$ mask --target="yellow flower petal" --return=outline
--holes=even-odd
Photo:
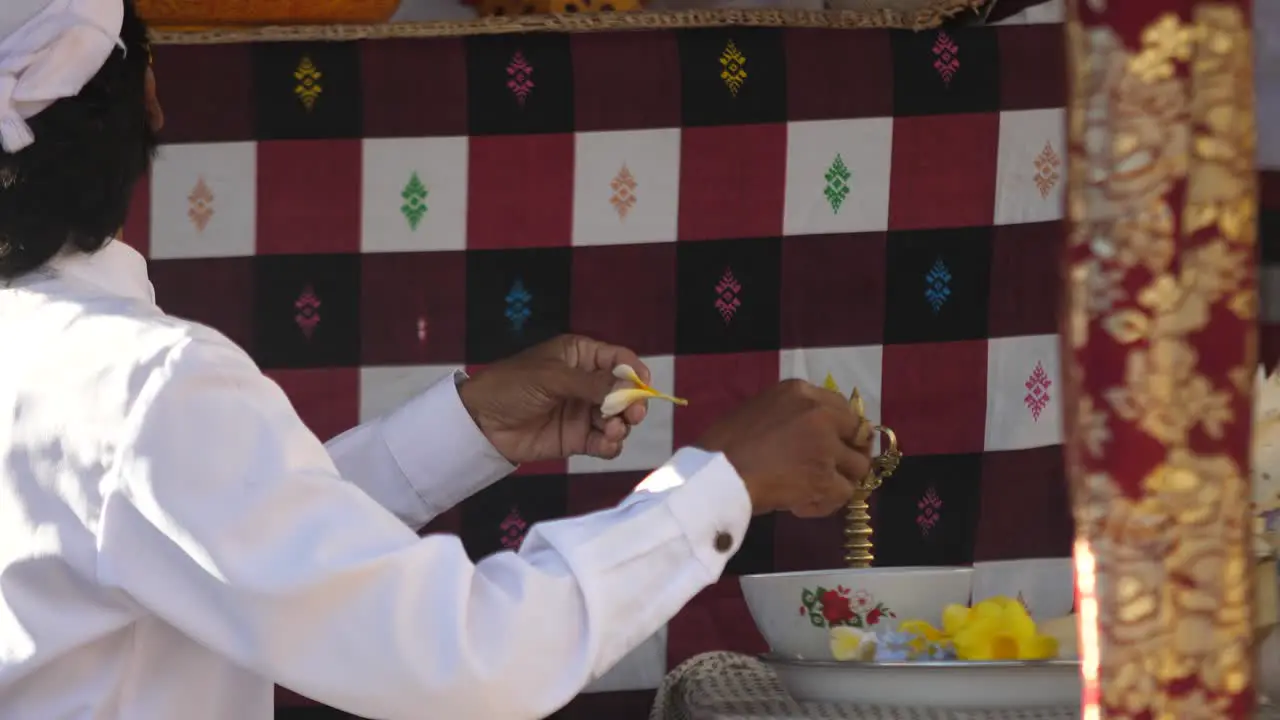
[[[920,620],[909,620],[901,622],[898,628],[900,632],[916,635],[927,641],[934,642],[944,638],[944,633],[927,622]]]
[[[1035,635],[1024,640],[1020,643],[1018,660],[1044,660],[1056,658],[1059,654],[1059,644],[1056,638],[1045,635]]]
[[[953,604],[945,607],[942,615],[943,629],[946,635],[956,635],[959,631],[969,620],[972,613],[970,608],[957,604]]]
[[[635,388],[624,388],[609,393],[605,398],[601,408],[601,415],[606,418],[615,416],[620,414],[632,404],[655,397],[651,390]]]
[[[642,380],[630,365],[620,364],[613,369],[613,374],[616,378],[628,381],[635,385],[636,389],[645,392],[644,396],[637,396],[612,415],[620,414],[629,405],[640,400],[654,398],[668,401],[678,406],[688,406],[687,400],[657,391]],[[602,415],[610,418],[611,414],[602,410]],[[610,396],[622,391],[614,391]],[[608,403],[608,397],[605,402]]]
[[[834,658],[839,661],[868,661],[874,659],[877,646],[877,637],[872,633],[865,632],[855,628],[842,626],[833,628],[829,632],[829,643],[831,652]]]

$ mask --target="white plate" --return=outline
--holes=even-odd
[[[809,661],[764,654],[762,659],[777,675],[782,685],[793,698],[802,701],[852,703],[867,705],[926,708],[973,709],[1064,707],[1079,707],[1082,689],[1079,661],[1075,660],[1058,660],[1027,662],[966,662],[962,661],[862,662]]]

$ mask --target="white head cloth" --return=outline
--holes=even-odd
[[[124,0],[0,0],[0,144],[7,153],[16,153],[36,140],[26,121],[60,99],[77,95],[104,65],[116,46],[124,48],[120,36],[124,13]]]

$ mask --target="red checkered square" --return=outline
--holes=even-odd
[[[169,143],[235,141],[254,139],[254,121],[252,44],[223,44],[201,46],[159,45],[154,46],[154,64],[165,116],[163,139]]]
[[[258,143],[257,254],[285,254],[358,253],[360,249],[361,215],[360,211],[361,143],[357,140],[289,140]]]
[[[684,128],[682,135],[678,237],[682,240],[698,240],[779,236],[782,232],[785,197],[787,129],[783,124]]]
[[[848,30],[825,29],[797,29],[787,32],[785,39],[788,76],[786,85],[788,114],[792,121],[881,117],[893,116],[894,69],[889,30],[866,30],[851,34]],[[850,90],[850,71],[857,73],[857,90]]]
[[[1000,119],[998,112],[962,115],[930,115],[895,118],[893,136],[894,147],[890,183],[889,229],[924,229],[991,225],[993,220]]]
[[[1002,110],[1014,110],[1062,107],[1067,97],[1064,38],[1063,27],[1057,24],[1030,24],[1008,26],[997,29],[1000,59],[1001,105]]]
[[[437,534],[457,535],[463,530],[463,514],[461,505],[457,505],[437,516],[418,532],[422,536]]]
[[[921,455],[980,452],[984,449],[987,383],[987,341],[965,341],[946,343],[926,343],[884,346],[882,377],[882,423],[894,430],[901,442],[904,454]]]
[[[886,283],[886,237],[884,233],[861,233],[857,234],[789,237],[782,244],[781,297],[781,340],[783,348],[870,345],[881,344],[884,334]],[[857,288],[856,293],[850,294],[848,288]],[[841,300],[837,306],[832,306],[835,299]]]
[[[774,556],[774,572],[826,570],[843,566],[844,522],[843,512],[821,519],[798,518],[788,513],[781,513],[775,519]]]
[[[361,44],[361,86],[363,94],[363,130],[365,137],[416,137],[465,135],[467,131],[467,112],[466,61],[461,38],[442,38],[431,43],[410,39],[391,39]]]
[[[465,363],[466,303],[466,260],[463,252],[430,252],[424,253],[364,254],[361,265],[361,361],[363,365],[404,364],[461,364]]]
[[[668,355],[674,353],[676,325],[676,249],[674,243],[581,247],[575,249],[572,266],[572,328],[575,332],[626,346],[640,355]]]
[[[695,596],[668,625],[668,667],[673,668],[692,657],[706,652],[723,651],[757,655],[767,651],[768,645],[759,633],[743,598],[738,577],[725,577]]]
[[[974,551],[975,561],[1057,557],[1070,556],[1072,549],[1073,523],[1064,467],[1063,448],[1059,445],[1022,450],[986,453],[983,458],[980,517]]]
[[[190,259],[150,260],[149,274],[159,304],[166,313],[213,327],[248,352],[254,352],[254,316],[262,310],[257,305],[255,296],[253,259],[244,257]]]
[[[357,425],[359,420],[359,371],[354,368],[321,368],[307,369],[269,370],[264,373],[277,383],[289,397],[297,413],[317,437],[326,441]]]
[[[694,444],[712,423],[747,400],[779,382],[779,356],[777,352],[751,352],[730,354],[677,356],[675,360],[675,395],[689,400],[689,405],[674,412],[673,445],[676,449]]]
[[[1052,334],[1057,332],[1057,310],[1060,304],[1061,268],[1059,263],[1046,260],[1060,257],[1064,240],[1065,224],[1059,221],[995,226],[991,255],[990,290],[988,304],[988,337]]]
[[[469,249],[493,249],[567,246],[571,244],[573,203],[574,139],[570,134],[475,136],[470,141],[467,224]]]
[[[573,64],[576,129],[580,132],[650,128],[679,127],[681,118],[678,51],[675,34],[661,33],[609,32],[574,34],[570,36]],[[619,70],[625,68],[625,82],[620,82]]]
[[[632,493],[648,473],[642,472],[612,472],[589,474],[570,475],[567,500],[567,513],[571,516],[581,515],[614,507]]]
[[[140,179],[134,187],[121,239],[127,244],[145,257],[150,256],[150,188],[151,182],[149,175]]]

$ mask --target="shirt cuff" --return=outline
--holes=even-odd
[[[435,514],[445,511],[512,472],[515,468],[492,445],[477,426],[463,405],[456,386],[467,377],[463,372],[457,372],[435,383],[424,392],[381,420],[381,432],[390,451],[410,485]]]
[[[719,577],[728,561],[741,546],[752,516],[752,504],[743,480],[724,454],[688,447],[678,451],[667,464],[650,474],[637,488],[633,498],[642,502],[646,493],[668,492],[666,503],[689,542],[695,556],[713,576]]]

